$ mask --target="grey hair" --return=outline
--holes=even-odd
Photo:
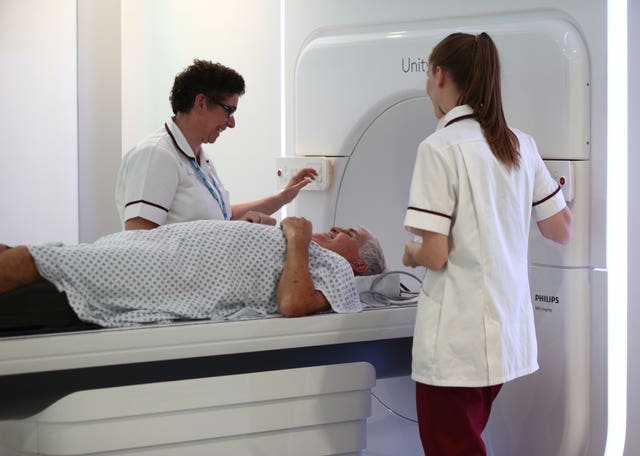
[[[360,248],[358,254],[365,263],[367,268],[361,275],[373,275],[382,273],[386,268],[386,262],[381,244],[364,226],[358,226],[358,228],[365,232],[368,236],[368,238]]]

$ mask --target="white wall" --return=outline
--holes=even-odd
[[[637,232],[637,228],[640,224],[640,180],[638,176],[640,172],[640,30],[640,2],[636,0],[628,0],[629,14],[628,24],[629,40],[629,80],[629,173],[628,177],[629,187],[629,212],[628,231],[629,235],[628,264],[628,320],[628,398],[627,437],[625,455],[632,456],[640,454],[640,434],[638,430],[640,426],[640,357],[637,350],[640,345],[640,272],[640,242]]]
[[[78,134],[79,242],[90,242],[105,234],[119,231],[121,227],[114,201],[115,181],[121,158],[121,83],[120,0],[78,0],[77,14],[78,18]]]
[[[0,99],[2,103],[2,134],[0,138],[0,242],[12,244],[52,241],[76,242],[78,238],[77,157],[76,34],[76,0],[0,0]]]
[[[280,85],[279,2],[275,0],[235,0],[231,2],[200,0],[128,0],[122,2],[122,98],[123,148],[125,152],[144,136],[162,126],[172,113],[168,97],[175,75],[197,58],[216,61],[233,68],[244,76],[247,92],[240,100],[235,129],[227,129],[213,145],[206,145],[205,150],[212,159],[226,187],[230,190],[232,203],[242,202],[263,197],[276,191],[275,178],[275,157],[280,156]]]

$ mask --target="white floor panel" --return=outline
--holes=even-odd
[[[370,390],[375,382],[375,371],[369,363],[351,363],[218,377],[81,391],[61,399],[43,411],[27,419],[0,422],[0,454],[39,455],[182,455],[318,455],[358,454],[366,446],[366,419],[370,414]]]

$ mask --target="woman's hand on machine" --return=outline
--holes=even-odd
[[[282,194],[285,195],[286,204],[294,199],[298,194],[301,189],[310,183],[315,179],[318,174],[314,168],[303,168],[290,179],[286,187],[282,190]]]

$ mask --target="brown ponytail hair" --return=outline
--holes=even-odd
[[[475,118],[480,124],[486,139],[495,157],[510,168],[519,166],[519,142],[515,134],[508,128],[504,115],[501,96],[500,66],[497,48],[489,35],[484,32],[476,36],[462,33],[451,34],[435,46],[429,58],[429,66],[433,68],[442,67],[453,81],[461,94],[457,104],[470,106],[473,110]]]

